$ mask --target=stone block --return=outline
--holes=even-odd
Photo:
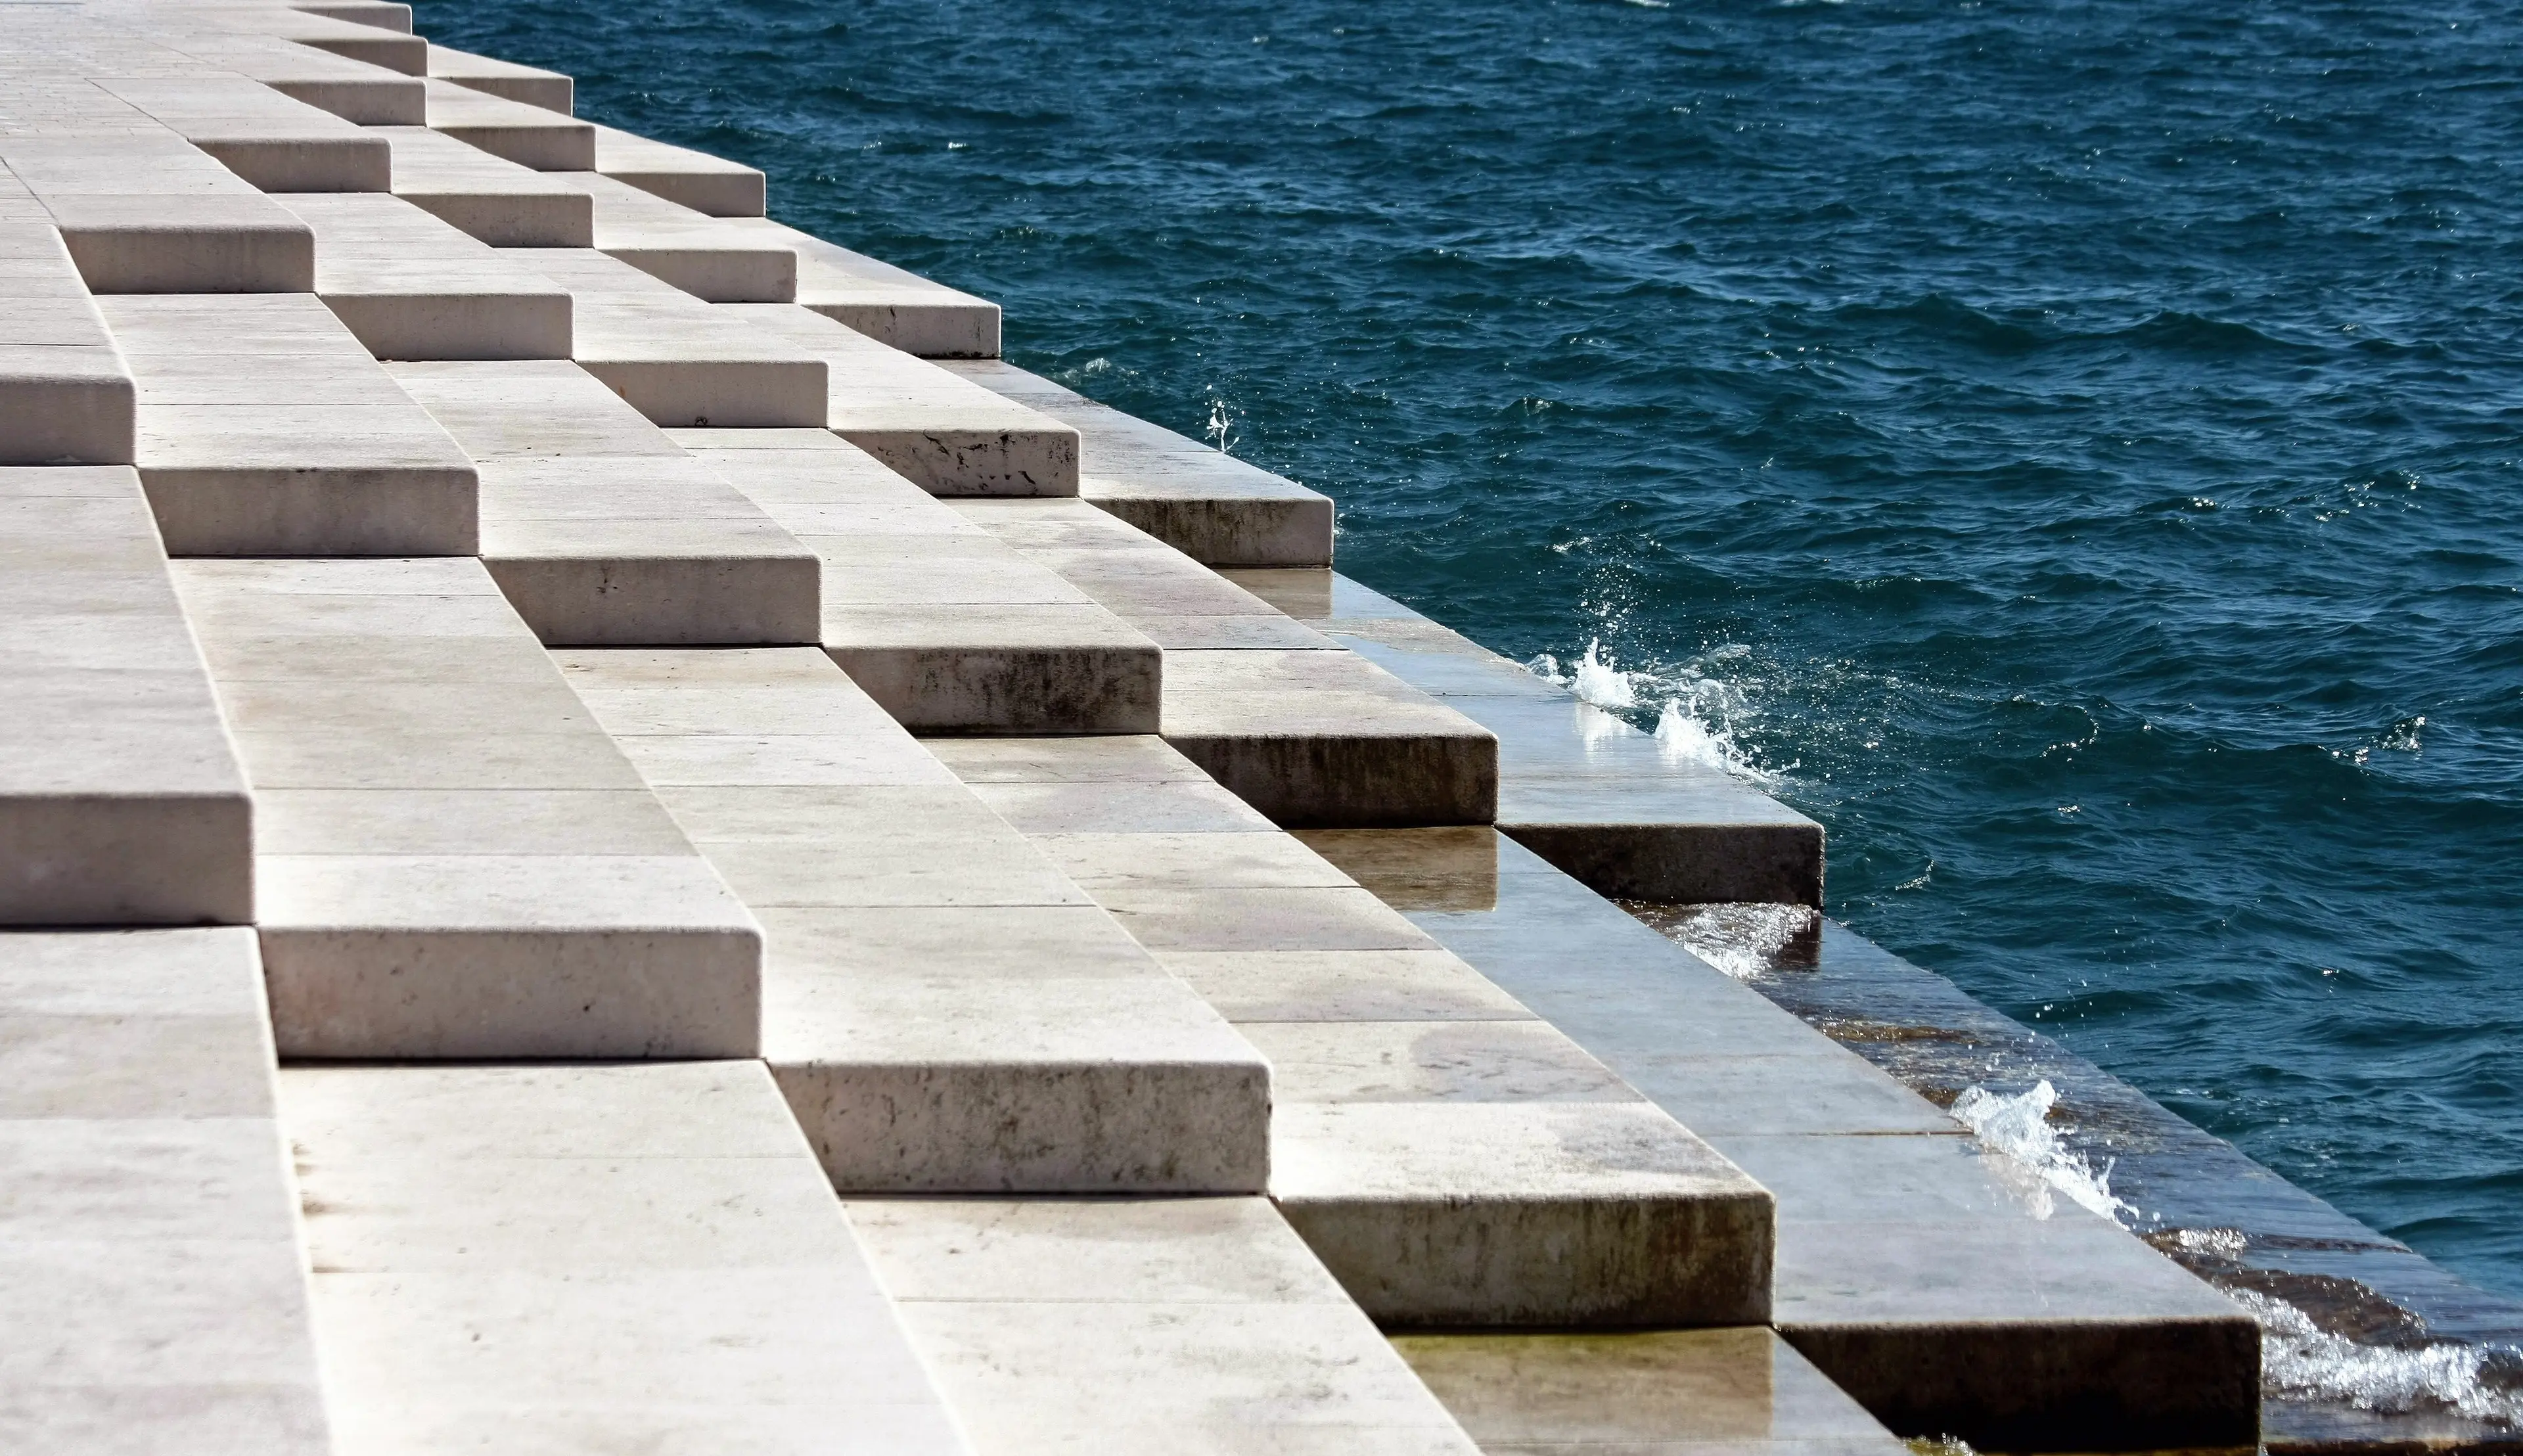
[[[1245,800],[1286,827],[1481,823],[1496,818],[1499,740],[1488,730],[1354,654],[1337,650],[1169,651],[1164,730],[1166,740]]]
[[[540,249],[514,253],[513,257],[569,290],[574,300],[574,358],[659,426],[768,428],[823,425],[826,412],[827,370],[819,354],[747,324],[735,305],[710,305],[620,260],[591,250]]]
[[[2158,1449],[2249,1444],[2258,1429],[2259,1345],[2250,1317],[2134,1238],[1983,1157],[1959,1126],[1747,986],[1721,974],[1501,833],[1496,908],[1414,912],[1414,921],[1553,1024],[1773,1191],[1779,1214],[1775,1325],[1791,1344],[1899,1434],[1952,1434],[1990,1449]]]
[[[790,251],[798,261],[795,302],[893,349],[925,358],[996,359],[1001,348],[1001,311],[999,305],[840,247],[762,216],[732,220],[731,227]]]
[[[391,160],[386,144],[352,122],[244,76],[208,76],[100,80],[96,84],[158,121],[265,193],[386,191]]]
[[[994,358],[959,359],[944,366],[960,376],[1075,428],[1081,437],[1080,497],[1206,566],[1220,567],[1328,567],[1334,553],[1334,509],[1329,497],[1196,441],[1106,406],[1057,383]],[[800,302],[813,305],[809,288],[801,284]]]
[[[28,135],[0,138],[0,162],[49,214],[88,290],[95,293],[306,291],[312,285],[312,241],[303,223],[212,158],[125,107],[130,129],[106,133]]]
[[[463,52],[432,43],[427,49],[427,73],[431,78],[447,81],[484,93],[540,108],[567,117],[575,114],[572,77],[537,68]]]
[[[410,33],[408,6],[355,5],[349,0],[330,0],[324,8],[333,14],[277,5],[243,7],[211,12],[242,29],[282,39],[408,76],[420,76],[426,73],[426,43]],[[400,23],[377,24],[379,19]]]
[[[541,171],[581,171],[595,169],[595,140],[593,125],[523,102],[515,101],[434,77],[425,82],[428,127],[522,166]]]
[[[480,556],[516,610],[547,645],[621,645],[814,643],[819,630],[821,566],[816,556],[704,464],[690,457],[641,415],[573,363],[451,362],[397,364],[392,375],[480,461],[482,516]]]
[[[692,430],[673,435],[818,556],[824,569],[822,643],[845,671],[904,725],[931,731],[1145,732],[1157,723],[1163,660],[1156,644],[855,447],[824,431]]]
[[[0,297],[7,300],[6,315],[0,317],[0,466],[57,463],[130,464],[134,452],[134,386],[74,263],[55,228],[29,197],[0,195]]]
[[[394,194],[485,243],[498,248],[585,248],[593,245],[593,200],[560,176],[535,171],[427,127],[379,127],[393,154]]]
[[[1361,1456],[1469,1456],[1477,1449],[1264,1200],[1250,1198],[847,1199],[847,1208],[921,1354],[980,1452],[1101,1452],[1144,1456],[1194,1449],[1267,1452],[1344,1451]]]
[[[766,189],[764,174],[756,169],[704,154],[608,127],[595,127],[594,162],[586,169],[592,169],[699,212],[722,217],[759,217],[765,212]]]
[[[567,291],[404,199],[383,193],[295,196],[285,205],[312,230],[316,241],[315,294],[375,357],[394,360],[568,359],[571,346],[571,304]]]
[[[302,1162],[309,1254],[338,1446],[345,1455],[486,1446],[532,1451],[740,1449],[959,1454],[966,1450],[844,1216],[759,1062],[634,1066],[288,1068],[281,1076],[283,1120]]]
[[[424,90],[419,79],[276,37],[242,34],[196,34],[175,38],[183,52],[270,87],[283,95],[357,125],[421,125],[425,117]]]
[[[796,253],[760,232],[685,208],[632,184],[597,172],[554,173],[554,177],[589,194],[594,210],[594,248],[708,303],[785,303],[795,298],[798,266]]]
[[[196,297],[119,296],[99,301],[138,384],[138,467],[170,555],[468,555],[477,547],[475,469],[452,439],[394,384],[339,319],[311,295],[263,294]]]
[[[1269,1076],[1262,1059],[1019,835],[942,770],[821,653],[808,651],[566,652],[561,665],[603,727],[628,748],[656,794],[768,932],[763,1052],[835,1186],[859,1192],[1257,1193],[1267,1174]]]
[[[1273,1065],[1272,1198],[1357,1301],[1387,1326],[1728,1324],[1767,1319],[1773,1237],[1771,1195],[1588,1054],[1493,986],[1332,865],[1199,776],[1191,762],[1159,742],[933,740],[931,750],[1147,949],[1227,1015]],[[1042,791],[1078,798],[1077,815]]]
[[[8,661],[15,704],[0,751],[0,923],[21,925],[247,923],[256,914],[252,809],[220,711],[169,583],[166,559],[136,474],[126,466],[0,469],[0,660]]]
[[[822,314],[798,305],[737,305],[724,311],[822,360],[830,370],[828,427],[933,495],[1076,495],[1079,440],[1074,429],[968,383],[936,365],[883,346]]]
[[[1776,1452],[1780,1456],[1903,1456],[1908,1448],[1770,1330],[1745,1328],[1677,1331],[1397,1336],[1395,1348],[1486,1450],[1531,1454],[1624,1451],[1639,1456],[1725,1451]]]
[[[389,791],[396,807],[471,820],[512,804],[515,792],[640,791],[640,777],[588,716],[476,560],[194,562],[177,565],[178,591],[207,651],[254,789],[330,791],[299,802],[293,836],[324,850],[262,856],[260,920],[275,1030],[283,1056],[302,1058],[691,1057],[756,1055],[761,938],[753,920],[690,844],[662,843],[655,825],[589,819],[577,839],[539,846],[491,835],[465,846],[413,854],[414,831],[361,806],[355,793]],[[487,796],[467,816],[466,795]]]
[[[279,1456],[326,1456],[329,1446],[290,1170],[274,1114],[271,1043],[250,928],[65,933],[0,932],[0,1157],[10,1192],[0,1210],[0,1326],[9,1330],[9,1359],[0,1371],[0,1445],[19,1451],[258,1451]]]

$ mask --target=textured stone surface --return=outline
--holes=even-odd
[[[639,1066],[292,1068],[281,1073],[283,1120],[300,1155],[316,1315],[339,1453],[738,1449],[766,1453],[959,1453],[967,1450],[852,1230],[760,1063],[745,1061]]]
[[[304,223],[199,149],[145,119],[126,106],[123,131],[0,137],[0,160],[50,214],[87,288],[94,293],[304,292],[312,288],[312,237]]]
[[[567,359],[571,349],[571,306],[568,292],[409,202],[384,193],[294,196],[286,206],[309,226],[316,239],[315,294],[378,359]]]
[[[574,358],[656,424],[676,427],[769,428],[824,425],[828,370],[821,354],[748,324],[738,305],[712,305],[603,253],[574,249],[518,250],[513,257],[570,290],[574,303]]]
[[[0,1367],[0,1448],[25,1452],[255,1452],[277,1456],[326,1456],[329,1447],[288,1162],[274,1115],[271,1040],[249,928],[65,934],[0,932],[0,1321],[9,1334]]]
[[[309,294],[201,296],[118,296],[98,301],[138,384],[138,469],[171,555],[467,555],[477,547],[477,474],[455,443],[395,385],[341,320]]]
[[[477,561],[460,560],[178,562],[177,587],[202,642],[258,801],[275,807],[286,830],[259,858],[260,924],[278,1045],[291,1057],[601,1057],[754,1056],[758,1045],[759,930],[709,866],[655,816],[638,775],[589,716]],[[557,832],[545,817],[557,811],[571,826]]]
[[[594,247],[708,303],[784,303],[795,299],[799,263],[794,250],[759,230],[690,209],[630,183],[596,171],[552,174],[590,197],[594,211]]]
[[[240,770],[202,661],[169,584],[167,561],[136,476],[129,467],[0,468],[0,664],[10,684],[13,710],[0,728],[0,924],[129,924],[244,923],[254,918],[253,815]]]
[[[386,191],[390,165],[388,146],[358,125],[243,76],[100,80],[100,87],[159,121],[265,193]]]
[[[979,1453],[996,1456],[1048,1452],[1102,1456],[1173,1456],[1179,1452],[1243,1453],[1341,1452],[1366,1456],[1468,1456],[1477,1449],[1262,1198],[941,1200],[849,1200],[846,1205],[917,1346]]]
[[[1080,496],[1206,566],[1328,567],[1334,554],[1334,510],[1329,497],[1169,430],[1105,406],[1059,384],[995,358],[959,358],[945,366],[959,375],[1077,429],[1081,439]],[[853,317],[818,304],[801,285],[800,301],[882,338]]]
[[[691,458],[597,380],[567,361],[397,363],[390,372],[479,461],[482,478],[482,560],[521,616],[547,644],[610,645],[812,643],[818,637],[821,568],[816,556],[704,464]]]
[[[824,570],[822,642],[833,659],[900,724],[928,731],[1122,732],[1151,730],[1158,724],[1163,662],[1158,645],[1042,567],[1035,565],[855,447],[824,431],[676,431],[672,434],[818,555]]]
[[[756,169],[704,154],[603,126],[595,128],[594,157],[589,168],[643,189],[677,204],[713,216],[759,217],[765,212],[766,185],[764,175]]]
[[[539,172],[424,126],[376,128],[393,153],[393,193],[483,242],[499,248],[586,248],[593,244],[593,199],[560,176]]]
[[[595,162],[595,139],[593,125],[528,103],[515,101],[442,79],[430,79],[426,83],[426,123],[430,128],[520,165],[542,171],[577,171],[593,169]]]
[[[797,258],[797,303],[894,349],[927,358],[995,359],[1000,352],[1001,309],[996,305],[763,217],[733,219],[731,224],[791,251]]]
[[[1422,930],[1203,776],[1188,760],[1154,739],[939,740],[929,746],[1159,960],[1223,1008],[1273,1065],[1272,1198],[1355,1299],[1386,1326],[1737,1324],[1767,1318],[1772,1237],[1770,1196],[1590,1056],[1450,957]],[[1398,963],[1414,970],[1436,1004],[1358,995]]]
[[[5,170],[0,170],[0,466],[57,463],[130,464],[134,450],[134,386],[80,275],[51,219]]]
[[[764,1053],[835,1185],[847,1192],[1259,1192],[1267,1173],[1270,1080],[1263,1059],[1026,842],[931,759],[821,653],[805,651],[568,653],[560,659],[573,683],[686,830],[766,926]]]
[[[574,114],[573,78],[546,70],[468,53],[431,43],[427,49],[427,75],[511,101],[529,104],[566,117]]]

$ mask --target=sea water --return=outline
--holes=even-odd
[[[1171,6],[1129,0],[421,1],[420,28],[441,41],[573,72],[582,114],[765,167],[777,216],[1003,303],[1013,360],[1336,495],[1343,569],[1509,654],[1572,679],[1682,753],[1734,767],[1829,825],[1832,913],[2085,1054],[2309,1188],[2483,1283],[2523,1294],[2523,11],[2495,3],[1909,0],[1302,0]]]

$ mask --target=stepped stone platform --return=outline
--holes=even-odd
[[[994,356],[951,361],[944,366],[973,382],[1077,429],[1085,461],[1077,494],[1204,565],[1215,567],[1329,567],[1333,561],[1334,512],[1329,497],[1157,425],[1129,416]],[[833,313],[858,328],[858,320]]]
[[[0,935],[0,1164],[8,1173],[0,1209],[0,1322],[10,1333],[0,1372],[0,1447],[23,1452],[226,1450],[314,1456],[331,1451],[291,1170],[275,1113],[273,1053],[252,929],[235,928]]]
[[[185,5],[71,0],[0,15],[0,657],[34,707],[0,732],[1,1311],[24,1336],[0,1361],[0,1445],[12,1450],[1129,1452],[1889,1456],[1899,1438],[1952,1435],[2002,1450],[2249,1449],[2258,1437],[2260,1338],[2249,1314],[2108,1221],[2048,1200],[1937,1108],[1613,903],[1823,905],[1824,838],[1813,821],[1332,571],[1329,498],[1004,360],[998,305],[775,221],[762,171],[574,117],[569,76],[432,45],[384,0]]]
[[[768,934],[762,1052],[836,1186],[848,1193],[1247,1193],[1260,1191],[1269,1163],[1270,1070],[1260,1055],[1138,946],[1058,869],[933,760],[820,652],[570,652],[560,660],[581,696]]]

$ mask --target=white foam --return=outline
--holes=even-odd
[[[1698,906],[1689,916],[1662,927],[1691,954],[1731,977],[1740,980],[1753,978],[1773,968],[1778,954],[1798,936],[1812,931],[1820,916],[1813,910],[1796,905],[1740,903]]]
[[[1951,1106],[1950,1114],[1970,1128],[1981,1144],[2026,1176],[2019,1186],[2035,1217],[2046,1218],[2055,1210],[2048,1197],[2053,1191],[2099,1215],[2117,1220],[2123,1212],[2134,1215],[2137,1210],[2110,1193],[2110,1164],[2099,1168],[2069,1147],[2048,1118],[2057,1102],[2056,1088],[2044,1078],[2023,1093],[2008,1096],[1975,1085],[1964,1092]]]
[[[2449,1410],[2469,1418],[2510,1427],[2523,1426],[2523,1394],[2493,1387],[2483,1378],[2492,1354],[2480,1346],[2440,1343],[2408,1348],[2364,1345],[2320,1330],[2306,1314],[2277,1298],[2250,1290],[2227,1290],[2227,1293],[2259,1319],[2261,1329],[2263,1384],[2266,1390],[2343,1402],[2358,1409],[2389,1413]]]

